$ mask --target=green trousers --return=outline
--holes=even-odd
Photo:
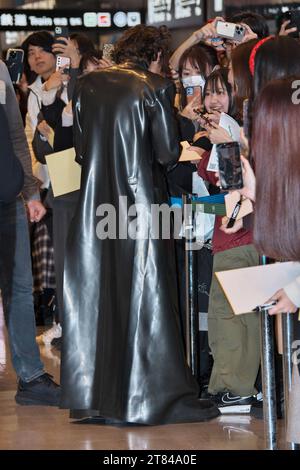
[[[214,363],[208,389],[209,393],[214,394],[225,391],[229,391],[235,395],[248,396],[256,393],[255,384],[260,362],[259,315],[253,312],[242,315],[234,315],[232,310],[215,275],[213,275],[210,293],[208,316],[208,330],[209,344],[213,355]],[[259,256],[253,245],[246,245],[214,254],[213,273],[233,269],[259,265]]]

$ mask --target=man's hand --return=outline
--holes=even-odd
[[[27,206],[29,215],[30,222],[39,222],[43,217],[46,213],[46,209],[45,208],[40,201],[36,200],[32,200],[27,202]]]
[[[283,313],[293,313],[297,312],[298,308],[292,302],[289,298],[284,290],[285,289],[281,289],[275,293],[266,303],[269,303],[275,300],[277,300],[277,304],[271,309],[267,312],[271,315],[273,315]]]

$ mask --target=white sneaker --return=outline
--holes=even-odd
[[[38,343],[43,343],[47,345],[50,345],[52,340],[55,338],[60,338],[62,335],[62,329],[60,324],[59,323],[55,323],[51,328],[35,338]]]

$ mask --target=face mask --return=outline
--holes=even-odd
[[[191,76],[182,78],[182,84],[185,89],[187,88],[194,87],[201,87],[202,93],[205,85],[205,80],[203,76],[201,75],[194,75],[196,76]]]

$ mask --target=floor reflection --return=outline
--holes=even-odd
[[[159,426],[136,426],[76,425],[69,418],[69,411],[50,407],[26,407],[18,406],[14,400],[16,388],[16,378],[8,352],[2,307],[0,304],[0,414],[1,418],[0,437],[0,449],[14,450],[21,449],[68,449],[89,450],[93,449],[114,450],[212,450],[250,450],[264,449],[264,438],[263,421],[254,419],[247,415],[224,415],[210,422]],[[60,365],[60,353],[51,346],[40,346],[42,359],[48,372],[54,375],[55,380],[59,383]],[[278,421],[278,428],[282,429],[283,422]]]

